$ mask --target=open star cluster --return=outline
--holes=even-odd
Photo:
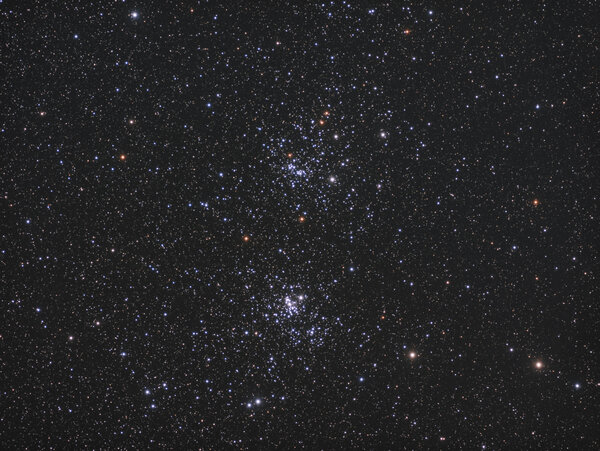
[[[2,37],[0,202],[3,210],[0,249],[0,442],[5,449],[513,449],[599,449],[600,395],[598,247],[598,77],[597,3],[591,2],[365,2],[69,1],[0,2]]]

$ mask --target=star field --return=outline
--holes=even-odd
[[[600,395],[598,247],[598,76],[597,4],[589,1],[557,2],[322,2],[108,1],[0,2],[2,35],[1,204],[0,442],[9,449],[154,448],[179,449],[599,449]]]

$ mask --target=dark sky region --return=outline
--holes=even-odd
[[[599,283],[598,2],[588,1],[273,2],[259,1],[6,1],[0,3],[1,30],[0,291],[0,441],[5,449],[451,449],[596,449],[600,448]]]

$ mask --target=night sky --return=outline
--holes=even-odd
[[[0,441],[6,449],[34,448],[371,449],[598,449],[600,445],[600,320],[598,192],[598,3],[591,1],[418,2],[400,1],[372,4],[353,1],[300,2],[128,1],[2,1],[1,81]]]

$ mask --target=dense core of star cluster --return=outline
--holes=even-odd
[[[444,447],[450,449],[598,449],[600,412],[598,201],[598,4],[592,1],[418,2],[414,1],[364,2],[70,1],[0,2],[2,37],[1,121],[0,376],[0,443],[8,449],[28,448],[389,449]]]

